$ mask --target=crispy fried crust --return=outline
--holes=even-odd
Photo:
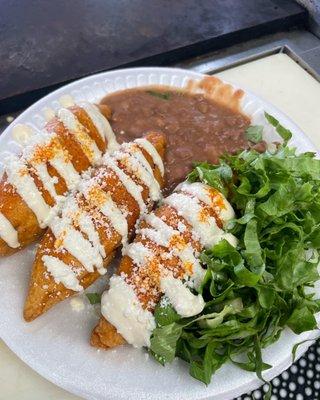
[[[90,342],[92,346],[107,349],[126,343],[124,339],[117,331],[115,327],[111,324],[102,316],[93,331]],[[185,242],[191,243],[193,248],[200,252],[201,248],[200,243],[194,240],[192,236],[192,230],[187,221],[177,214],[176,210],[165,204],[163,204],[153,212],[155,215],[165,220],[168,225],[175,229],[178,229],[179,220],[187,227],[183,234]],[[136,293],[143,307],[149,309],[150,299],[153,304],[157,304],[161,296],[160,292],[151,290],[147,290],[140,293]],[[134,268],[134,264],[132,259],[125,255],[121,260],[118,271],[119,274],[124,273],[130,281]],[[137,234],[134,241],[139,242],[152,248],[152,252],[160,257],[164,250],[161,246],[154,243],[149,239]],[[167,259],[161,257],[161,263],[167,270],[171,270],[174,274],[178,274],[176,267],[179,263],[179,259],[174,255]],[[158,274],[152,275],[152,264],[150,261],[146,272],[150,287],[157,287],[159,284],[158,280],[159,278]],[[144,228],[148,226],[145,220],[140,221],[140,227]],[[139,282],[142,282],[145,277],[142,272],[139,276]],[[213,211],[208,208],[208,212],[213,213]],[[182,274],[185,272],[181,269]]]
[[[67,149],[71,159],[71,161],[75,169],[80,173],[90,167],[90,162],[89,160],[83,151],[80,145],[75,138],[65,126],[57,118],[53,118],[52,120],[48,122],[46,126],[46,130],[51,133],[56,133],[63,148]]]
[[[5,241],[0,238],[0,256],[5,256],[13,254],[41,237],[45,230],[41,229],[38,223],[36,216],[23,200],[12,185],[6,181],[6,175],[4,175],[0,184],[0,210],[18,232],[18,236],[20,248],[11,248]],[[75,169],[80,173],[86,170],[90,167],[90,163],[79,144],[73,136],[55,116],[51,121],[48,122],[45,128],[49,133],[56,133],[59,141],[63,147],[68,152],[71,161]],[[78,106],[74,106],[69,108],[74,114],[82,125],[86,128],[89,135],[96,143],[99,149],[104,153],[107,145],[102,139],[96,128],[86,112]],[[67,187],[65,181],[58,173],[55,168],[47,163],[49,176],[59,178],[55,186],[57,194],[62,195],[67,192]],[[55,201],[44,188],[41,181],[33,171],[28,171],[34,180],[36,185],[42,194],[44,199],[48,205],[53,206]],[[109,115],[108,110],[104,110],[104,113]]]
[[[112,111],[110,107],[105,104],[96,104],[96,105],[101,113],[103,114],[106,119],[110,120],[112,115]]]
[[[38,252],[33,266],[28,295],[25,305],[23,316],[26,321],[31,321],[39,316],[61,301],[75,294],[75,292],[64,287],[62,283],[58,284],[52,279],[46,277],[48,274],[41,259],[43,252]],[[85,288],[91,285],[94,281],[100,277],[99,273],[96,271],[93,273],[84,274],[80,284]],[[54,241],[54,238],[51,232],[46,234],[43,240],[43,245],[48,245]],[[65,254],[64,262],[73,262],[77,263],[77,260],[69,254]],[[104,265],[107,266],[112,260],[114,256],[114,252],[108,255],[104,261]]]
[[[51,230],[48,230],[39,245],[34,263],[27,297],[24,310],[24,317],[26,321],[31,321],[49,309],[55,304],[69,297],[77,292],[67,289],[61,284],[57,284],[52,277],[46,270],[42,260],[43,255],[48,255],[57,257],[65,263],[71,265],[81,270],[79,277],[80,284],[85,288],[92,284],[100,275],[97,271],[90,273],[83,267],[79,261],[68,252],[56,249],[55,244],[56,240]],[[129,194],[115,173],[106,167],[102,166],[95,170],[94,175],[99,175],[102,180],[100,187],[104,190],[109,192],[114,202],[119,205],[124,204],[130,212],[127,218],[129,231],[131,233],[139,216],[139,209],[137,204],[133,197]],[[121,245],[121,236],[111,227],[106,218],[101,214],[99,220],[103,222],[99,225],[95,225],[107,256],[104,261],[105,268],[113,257],[115,249]],[[155,147],[162,158],[164,157],[165,145],[165,141],[164,136],[152,133],[146,137]],[[164,181],[158,168],[154,163],[149,154],[143,151],[147,160],[152,167],[155,177],[158,181],[161,187],[163,187]],[[142,197],[147,200],[149,194],[147,188],[143,187]],[[97,213],[97,209],[92,210],[85,208],[90,213],[92,212]],[[136,177],[132,175],[131,177],[138,182]],[[108,171],[108,175],[103,173]]]
[[[12,248],[0,238],[0,256],[11,255],[21,248],[31,243],[39,238],[43,232],[38,223],[35,215],[16,192],[13,186],[6,181],[6,177],[5,174],[0,184],[0,209],[3,214],[10,221],[17,231],[21,247],[18,249]]]
[[[105,349],[113,348],[126,343],[124,339],[117,331],[115,327],[108,322],[105,318],[101,317],[100,321],[93,331],[91,336],[90,343],[92,346]]]
[[[70,107],[70,109],[74,114],[82,125],[86,128],[90,137],[94,140],[98,147],[100,151],[105,152],[107,146],[105,142],[101,137],[93,122],[87,113],[82,109],[76,106],[74,106]]]

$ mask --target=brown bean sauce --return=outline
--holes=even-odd
[[[225,153],[234,153],[242,149],[250,147],[250,143],[245,139],[244,132],[250,124],[250,119],[239,112],[232,111],[201,94],[192,94],[184,91],[170,90],[166,87],[157,86],[120,91],[105,97],[101,102],[111,108],[112,113],[111,124],[119,143],[130,141],[142,136],[151,131],[163,132],[167,137],[166,170],[167,182],[165,194],[170,193],[178,183],[182,181],[191,170],[193,162],[200,161],[217,162],[219,157]]]

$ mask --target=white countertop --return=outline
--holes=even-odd
[[[320,149],[320,84],[285,54],[277,54],[219,73],[218,76],[241,87],[249,89],[275,105],[296,122],[316,146]],[[79,400],[79,397],[70,394],[47,381],[32,370],[15,356],[0,339],[0,400]]]
[[[319,149],[320,147],[320,107],[319,103],[320,95],[320,84],[308,73],[289,57],[284,54],[276,54],[217,74],[217,76],[234,83],[241,87],[246,88],[272,103],[289,116],[304,132]]]

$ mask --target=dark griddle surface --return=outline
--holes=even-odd
[[[295,24],[304,22],[306,15],[302,8],[291,0],[183,0],[176,1],[164,0],[76,0],[72,1],[60,0],[9,0],[0,2],[0,105],[2,113],[16,107],[17,103],[7,99],[15,96],[37,91],[30,95],[18,98],[19,108],[46,92],[38,90],[69,81],[96,72],[130,64],[166,64],[207,51],[269,32],[290,27]]]

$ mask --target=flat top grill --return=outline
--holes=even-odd
[[[178,1],[158,0],[111,1],[81,0],[74,2],[62,0],[12,0],[1,3],[0,24],[0,76],[0,115],[27,106],[57,86],[72,80],[94,73],[122,66],[143,65],[168,65],[201,54],[266,34],[306,24],[307,12],[292,0],[198,0],[182,0]]]
[[[175,65],[201,72],[211,74],[215,73],[222,78],[230,81],[241,87],[249,89],[271,102],[282,110],[298,124],[316,146],[320,149],[320,114],[319,109],[320,87],[319,79],[320,69],[320,40],[307,31],[298,29],[290,32],[272,34],[202,56],[185,61]],[[21,361],[0,341],[0,380],[1,394],[6,398],[31,398],[35,400],[41,400],[48,397],[49,392],[52,399],[61,400],[75,400],[80,399],[46,381],[34,372]],[[284,392],[287,399],[315,399],[320,398],[320,375],[319,366],[320,342],[310,348],[306,355],[280,376],[272,381],[273,387],[273,399],[282,399]],[[22,111],[20,111],[0,117],[0,132],[8,125],[10,120]],[[253,392],[257,399],[262,397],[263,389]],[[238,399],[244,400],[251,399],[251,394],[247,394]]]

